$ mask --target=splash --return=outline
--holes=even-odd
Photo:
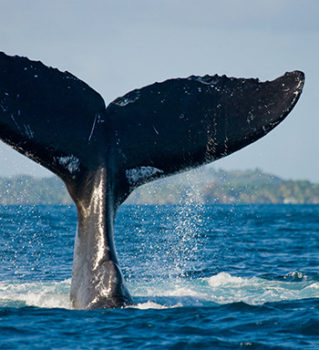
[[[286,281],[268,280],[256,277],[246,278],[232,276],[224,272],[208,278],[203,279],[210,291],[210,299],[219,304],[238,302],[244,302],[251,305],[263,304],[269,302],[277,302],[285,300],[296,300],[310,298],[319,298],[319,281],[313,281],[305,276],[297,281]],[[302,275],[300,272],[289,273],[289,275],[297,274]]]
[[[201,306],[205,307],[242,302],[251,305],[261,305],[266,303],[313,298],[319,298],[319,282],[304,275],[296,280],[271,280],[255,277],[248,278],[232,276],[224,271],[216,275],[207,278],[189,279],[166,279],[143,282],[127,283],[136,303],[133,307],[140,309],[163,309],[181,307],[196,307]],[[57,308],[72,309],[69,299],[69,294],[71,279],[58,282],[30,282],[26,283],[9,281],[0,282],[0,307],[18,307],[33,306],[41,308]],[[296,275],[301,276],[301,272],[293,272],[287,275]]]
[[[166,253],[173,257],[173,265],[170,269],[170,277],[174,278],[177,276],[187,276],[187,273],[193,265],[200,261],[199,250],[199,235],[202,231],[203,221],[202,215],[204,208],[201,198],[201,192],[197,182],[193,180],[197,175],[196,170],[191,173],[185,173],[186,190],[180,204],[176,209],[173,221],[172,233],[168,236],[168,240],[167,244],[170,249],[166,249]]]
[[[0,307],[18,307],[33,306],[43,308],[60,308],[71,309],[71,304],[69,298],[69,294],[71,279],[69,279],[59,282],[52,281],[50,282],[26,282],[26,283],[14,281],[6,281],[0,282]]]
[[[269,280],[256,277],[248,278],[232,276],[224,271],[218,274],[207,278],[200,278],[192,280],[165,280],[135,285],[131,285],[130,288],[136,298],[146,299],[148,303],[151,301],[174,307],[179,306],[209,306],[242,302],[251,305],[262,305],[266,303],[313,298],[319,298],[319,282],[304,275],[302,279],[295,281]],[[301,274],[299,271],[293,273]]]

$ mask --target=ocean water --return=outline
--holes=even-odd
[[[74,207],[60,206],[18,206],[0,207],[0,349],[7,349],[233,349],[243,348],[264,349],[319,349],[319,205],[196,205],[183,206],[122,206],[117,216],[115,228],[115,238],[121,266],[136,306],[121,309],[85,311],[72,310],[69,299],[74,238],[77,218]]]

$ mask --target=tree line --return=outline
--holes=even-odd
[[[243,171],[234,171],[216,170],[212,167],[206,166],[197,170],[155,181],[140,187],[133,192],[126,201],[127,204],[150,204],[154,205],[177,204],[188,204],[199,202],[203,204],[207,203],[236,204],[261,203],[274,204],[319,204],[319,184],[315,184],[307,180],[285,180],[273,175],[265,173],[258,169]],[[64,205],[73,204],[61,180],[56,177],[40,178],[22,175],[8,178],[0,177],[0,205],[44,204],[51,205]]]

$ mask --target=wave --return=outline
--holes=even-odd
[[[232,276],[224,271],[216,275],[206,278],[200,278],[191,280],[179,279],[171,279],[151,281],[133,282],[127,283],[136,303],[133,308],[146,309],[162,309],[176,307],[209,306],[242,302],[251,305],[260,305],[270,302],[275,302],[313,298],[319,298],[319,282],[307,277],[299,272],[292,272],[286,277],[297,276],[297,279],[269,280],[257,277],[248,278]],[[4,281],[0,282],[0,307],[13,307],[18,308],[28,306],[43,308],[59,308],[72,309],[69,299],[69,294],[71,279],[61,281],[36,282]]]
[[[71,278],[66,280],[57,282],[53,281],[41,282],[6,281],[0,282],[0,307],[18,307],[33,306],[43,308],[60,308],[71,309],[71,304],[69,298],[69,294],[71,282]]]

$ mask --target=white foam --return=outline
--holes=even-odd
[[[189,306],[202,306],[242,302],[252,305],[260,305],[269,302],[277,302],[289,300],[298,300],[312,298],[319,298],[319,282],[306,277],[297,281],[271,280],[255,277],[248,278],[235,276],[222,272],[208,278],[201,278],[192,280],[182,279],[172,279],[132,282],[127,283],[130,291],[137,304],[129,307],[141,309],[162,309]],[[4,281],[0,282],[0,307],[13,307],[34,306],[42,308],[59,308],[72,309],[69,297],[71,278],[63,281],[36,282]]]
[[[154,302],[150,301],[148,301],[144,303],[139,303],[129,307],[129,308],[142,309],[140,310],[155,309],[166,309],[170,307]],[[174,307],[178,307],[177,305]]]
[[[11,307],[34,306],[44,308],[60,308],[71,309],[71,304],[69,294],[71,279],[59,282],[31,282],[25,283],[21,282],[7,281],[0,282],[0,306],[13,306]]]
[[[299,281],[286,281],[268,280],[261,278],[254,277],[250,278],[245,278],[232,276],[227,273],[223,272],[209,278],[203,279],[209,286],[211,288],[209,297],[211,301],[221,304],[225,303],[242,302],[253,305],[259,304],[263,304],[267,302],[275,302],[285,300],[297,300],[307,298],[319,298],[319,282],[312,283],[306,279]]]
[[[244,302],[251,305],[258,305],[270,302],[279,302],[285,300],[298,300],[308,298],[319,298],[319,281],[312,281],[307,278],[297,281],[288,281],[268,280],[256,277],[248,278],[232,276],[224,271],[218,274],[210,277],[193,280],[167,280],[145,283],[129,286],[135,296],[146,297],[152,300],[152,298],[161,297],[164,302],[171,303],[172,299],[186,305],[202,303],[204,305],[208,303],[226,304],[237,302]]]

